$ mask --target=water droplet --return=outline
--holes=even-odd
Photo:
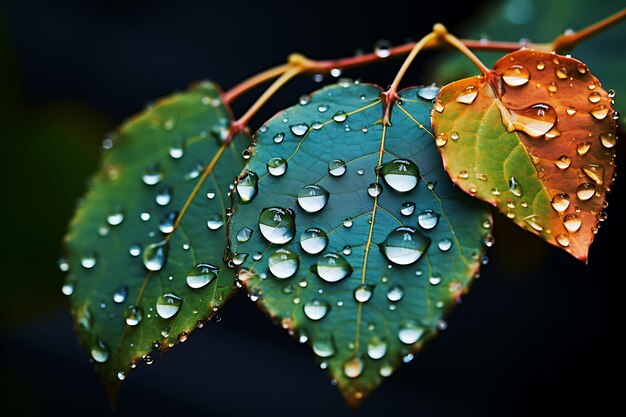
[[[472,104],[476,98],[478,94],[478,89],[474,86],[469,86],[467,87],[457,96],[456,101],[460,103],[467,104]]]
[[[165,319],[169,319],[178,313],[183,303],[183,298],[179,297],[172,293],[168,293],[161,296],[157,299],[156,306],[156,310],[159,316]]]
[[[595,186],[591,183],[584,183],[579,185],[576,191],[576,195],[580,200],[585,201],[591,199],[596,192],[596,190]]]
[[[163,178],[163,174],[162,173],[157,165],[154,166],[150,168],[151,169],[146,170],[142,177],[143,182],[147,185],[151,185],[150,186],[158,184],[162,179]]]
[[[431,101],[435,99],[439,91],[439,87],[438,87],[434,84],[431,85],[422,87],[421,87],[417,89],[417,96],[425,100]]]
[[[311,184],[313,185],[308,185],[302,188],[297,198],[298,203],[303,210],[310,213],[314,213],[320,211],[327,203],[329,196],[329,192],[319,185]]]
[[[119,304],[123,303],[126,299],[128,295],[128,287],[123,285],[122,285],[114,292],[113,297],[113,301],[118,304]]]
[[[508,85],[514,87],[520,86],[525,84],[529,81],[530,77],[529,71],[523,66],[518,64],[514,64],[505,70],[502,76],[503,81]]]
[[[335,348],[334,339],[332,334],[326,335],[322,334],[314,341],[312,347],[315,354],[320,357],[325,358],[333,356],[335,352]]]
[[[328,253],[318,258],[316,265],[316,274],[322,279],[327,282],[336,282],[341,280],[352,274],[353,270],[349,263],[342,255],[333,253]]]
[[[235,266],[239,266],[243,264],[247,258],[248,257],[248,253],[235,253],[234,255],[233,253],[232,261]]]
[[[236,189],[242,203],[248,203],[253,200],[257,193],[258,189],[258,175],[254,172],[249,170],[245,170],[244,176],[237,181]]]
[[[564,234],[560,234],[556,236],[556,240],[558,244],[564,247],[570,246],[569,245],[570,242],[568,237]]]
[[[300,245],[304,251],[310,254],[317,254],[323,251],[326,247],[328,243],[328,238],[325,232],[318,228],[309,228],[302,233],[300,237]]]
[[[291,125],[290,128],[291,132],[296,136],[301,137],[305,135],[308,131],[310,126],[305,123],[299,123],[297,124]]]
[[[601,96],[600,93],[596,92],[592,92],[588,97],[588,100],[592,103],[597,103],[601,100]]]
[[[380,58],[386,58],[390,56],[391,52],[391,44],[392,43],[387,40],[382,39],[375,42],[374,47],[374,53]]]
[[[339,123],[343,122],[347,120],[348,115],[346,112],[342,111],[338,111],[333,117],[333,119],[334,121]]]
[[[362,175],[364,174],[364,170],[362,169],[358,169],[357,172],[358,175]]]
[[[389,288],[387,292],[387,297],[389,301],[396,302],[402,299],[403,295],[404,295],[404,291],[403,287],[398,285],[394,285]]]
[[[459,139],[459,133],[456,131],[452,131],[450,135],[450,138],[455,141]]]
[[[383,190],[381,185],[377,183],[374,183],[370,184],[367,190],[368,194],[372,197],[377,197],[381,194]]]
[[[315,321],[320,320],[325,317],[330,309],[330,305],[325,301],[318,299],[314,299],[305,303],[303,307],[304,314],[310,319]]]
[[[411,202],[406,202],[402,203],[400,211],[402,215],[407,216],[409,216],[413,214],[415,210],[415,203]]]
[[[516,196],[521,197],[522,195],[522,189],[521,185],[517,182],[513,176],[509,179],[509,190]]]
[[[167,186],[168,187],[163,187],[158,193],[155,198],[156,203],[160,206],[164,206],[168,205],[171,201],[173,192],[173,190],[171,187]]]
[[[542,61],[538,61],[536,65],[537,70],[541,71],[542,70],[545,68],[545,63]]]
[[[385,241],[381,243],[380,248],[382,252],[387,258],[391,262],[398,265],[408,265],[415,262],[425,253],[429,246],[431,241],[430,239],[422,235],[414,228],[406,226],[400,226],[389,233]]]
[[[413,161],[402,159],[395,159],[382,165],[380,172],[387,183],[390,187],[399,192],[407,192],[415,188],[419,180],[419,170],[417,165]]]
[[[207,227],[211,230],[217,230],[221,228],[224,224],[224,221],[221,215],[216,213],[216,214],[209,215],[209,217],[207,221]]]
[[[252,229],[247,227],[243,227],[243,228],[239,230],[236,237],[238,242],[242,242],[240,243],[246,242],[250,239],[253,233]]]
[[[363,373],[365,365],[361,358],[358,355],[353,358],[345,362],[343,366],[344,373],[346,377],[351,378],[357,378]]]
[[[605,132],[601,134],[600,135],[600,139],[603,146],[607,148],[612,148],[616,145],[617,139],[616,135],[612,132]]]
[[[138,325],[141,321],[143,317],[143,308],[133,305],[129,305],[125,311],[124,315],[126,323],[130,326],[134,326]]]
[[[220,270],[219,268],[210,264],[204,263],[199,263],[188,272],[186,278],[187,285],[192,288],[197,289],[204,287],[210,283],[218,277]]]
[[[122,223],[124,219],[124,214],[122,210],[118,210],[113,213],[107,216],[107,223],[112,226],[114,226],[118,225]]]
[[[82,267],[86,269],[90,269],[96,266],[98,257],[96,253],[95,252],[91,252],[87,254],[86,254],[81,258],[80,262]]]
[[[352,252],[352,247],[349,245],[345,245],[343,249],[342,248],[342,253],[347,256],[349,256]]]
[[[155,271],[161,270],[164,266],[167,260],[169,249],[169,241],[165,240],[151,244],[144,250],[143,257],[143,262],[145,266],[148,270]]]
[[[587,154],[591,147],[591,142],[583,142],[577,145],[577,152],[579,156],[583,156],[586,154]]]
[[[555,161],[555,165],[560,169],[566,169],[570,166],[572,161],[570,157],[566,155],[562,155]]]
[[[438,247],[440,250],[445,252],[449,250],[452,246],[452,242],[450,239],[446,238],[442,239],[438,242]]]
[[[436,275],[433,275],[429,277],[429,282],[430,284],[435,286],[441,283],[442,279],[441,277]]]
[[[557,66],[555,70],[555,72],[556,76],[560,79],[567,79],[568,77],[568,71],[567,67],[563,66]]]
[[[572,116],[577,113],[576,109],[572,108],[568,108],[567,107],[566,112],[569,116]]]
[[[374,287],[371,285],[362,284],[357,287],[354,291],[354,298],[355,298],[357,302],[364,303],[368,301],[372,296]]]
[[[447,133],[443,132],[440,132],[442,133],[438,134],[435,140],[436,144],[438,147],[442,147],[446,145],[448,141],[448,137]]]
[[[275,207],[271,207],[263,210],[260,215],[259,220],[259,228],[261,233],[265,239],[272,243],[279,244],[284,244],[292,240],[295,234],[295,215],[292,210]]]
[[[267,169],[269,174],[276,177],[281,176],[286,172],[288,165],[285,159],[278,157],[276,157],[269,160],[267,164]]]
[[[580,228],[582,224],[582,221],[578,215],[574,213],[570,213],[564,217],[563,222],[566,229],[570,232],[577,232]]]
[[[433,229],[438,223],[440,215],[436,213],[431,210],[425,210],[418,215],[418,223],[420,227],[426,230]]]
[[[95,362],[99,363],[103,363],[107,362],[110,356],[110,350],[107,344],[101,339],[97,339],[95,343],[92,346],[90,352],[92,357]]]
[[[424,333],[425,329],[414,321],[410,320],[402,323],[400,326],[398,333],[398,337],[401,342],[405,344],[413,344],[417,342],[421,338]]]
[[[591,179],[598,185],[602,185],[603,183],[604,171],[604,167],[596,164],[586,164],[581,166],[581,170]]]
[[[523,131],[532,137],[538,138],[544,135],[553,128],[557,120],[557,115],[555,109],[551,106],[547,104],[539,103],[521,110],[515,110],[509,109],[510,119],[510,126],[507,130],[510,132],[515,130]]]
[[[335,177],[338,177],[342,175],[346,172],[346,165],[344,161],[339,159],[337,159],[330,162],[329,162],[328,166],[328,170],[329,174]]]
[[[283,279],[293,276],[299,267],[299,257],[293,252],[284,248],[280,248],[270,255],[268,261],[268,266],[270,271],[276,278]]]
[[[284,133],[280,132],[273,137],[273,141],[276,143],[281,143],[283,141],[284,137]]]
[[[322,113],[326,112],[329,108],[329,106],[325,104],[319,104],[317,108],[318,112]]]
[[[600,105],[595,106],[590,112],[592,116],[598,120],[603,120],[608,115],[609,109],[606,105],[602,104],[598,104]]]
[[[566,193],[561,193],[557,194],[552,198],[551,203],[552,207],[558,212],[564,212],[570,205],[569,195]]]
[[[167,234],[173,232],[175,223],[179,213],[176,211],[169,211],[164,215],[159,224],[159,229],[162,233]]]
[[[438,113],[442,113],[443,112],[445,107],[444,106],[442,102],[438,99],[435,101],[434,108]]]
[[[525,223],[530,226],[534,230],[539,232],[543,230],[544,228],[544,222],[542,218],[539,216],[534,214],[524,218]]]

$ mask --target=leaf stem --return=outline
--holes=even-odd
[[[574,49],[578,44],[620,22],[626,19],[626,8],[600,21],[586,27],[576,32],[563,34],[557,37],[551,44],[551,50],[552,50],[558,53]]]
[[[223,102],[230,103],[247,91],[257,86],[275,78],[281,75],[289,69],[289,64],[286,63],[281,65],[271,68],[255,75],[245,80],[228,91],[222,94]]]

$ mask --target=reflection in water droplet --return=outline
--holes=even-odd
[[[354,298],[355,298],[357,302],[364,303],[368,301],[372,296],[373,291],[374,287],[371,285],[362,284],[357,287],[354,292]]]
[[[452,242],[450,239],[446,238],[442,239],[438,242],[438,247],[440,250],[445,252],[449,250],[452,246]]]
[[[435,142],[438,147],[442,147],[446,145],[448,141],[448,137],[447,133],[443,132],[442,132],[438,134],[435,140]]]
[[[297,198],[298,203],[306,212],[313,213],[320,211],[327,203],[329,196],[329,192],[319,185],[312,184],[303,187],[300,192]]]
[[[525,223],[530,226],[534,230],[539,232],[543,230],[544,228],[544,222],[542,218],[539,216],[534,214],[524,218]]]
[[[579,156],[583,156],[586,154],[587,154],[591,147],[591,142],[583,142],[577,145],[577,152]]]
[[[169,204],[171,202],[172,198],[173,190],[171,187],[167,186],[161,189],[158,193],[155,198],[156,203],[160,206],[165,206]]]
[[[273,141],[276,143],[281,143],[283,141],[284,137],[284,133],[280,132],[273,137]]]
[[[224,219],[223,221],[222,215],[216,213],[216,214],[209,215],[209,217],[207,221],[207,227],[211,230],[217,230],[221,228],[224,224]]]
[[[361,358],[359,356],[355,356],[355,357],[345,362],[343,368],[345,376],[349,378],[357,378],[363,373],[365,365]]]
[[[520,86],[526,84],[530,78],[530,74],[528,70],[523,66],[518,64],[514,64],[505,70],[502,76],[503,81],[508,85],[514,87]]]
[[[273,254],[269,256],[268,263],[269,270],[276,278],[283,279],[293,276],[299,267],[299,257],[293,252],[284,248],[280,248],[273,253]]]
[[[555,161],[555,165],[560,169],[568,169],[572,162],[570,157],[566,155],[562,155]]]
[[[406,226],[400,226],[389,233],[385,241],[380,244],[380,250],[387,258],[391,262],[398,265],[408,265],[417,261],[426,251],[432,240],[422,235],[414,228]]]
[[[402,299],[402,298],[404,294],[404,290],[402,286],[398,285],[394,285],[389,288],[387,292],[387,297],[389,301],[396,302]]]
[[[122,285],[114,292],[113,297],[113,301],[118,304],[119,304],[123,303],[126,299],[128,295],[128,287],[124,285]]]
[[[291,132],[296,136],[300,137],[305,135],[309,129],[309,126],[305,123],[300,123],[292,125],[290,127]]]
[[[314,299],[304,304],[303,309],[305,315],[310,319],[315,321],[320,320],[325,317],[330,309],[330,305],[326,301],[318,299]]]
[[[582,224],[582,221],[578,215],[574,213],[570,213],[564,217],[563,222],[566,229],[570,232],[577,232],[580,228]]]
[[[419,180],[419,170],[417,165],[413,161],[402,159],[395,159],[382,165],[380,172],[387,183],[390,187],[399,192],[407,192],[415,188]]]
[[[398,337],[401,342],[405,344],[413,344],[417,342],[421,338],[424,333],[424,328],[414,321],[410,320],[402,323],[400,326],[398,333]]]
[[[438,223],[440,215],[436,213],[431,210],[427,209],[418,215],[418,223],[420,227],[426,230],[434,229]]]
[[[415,210],[415,203],[411,202],[406,202],[402,203],[400,211],[402,215],[407,216],[409,216],[413,214]]]
[[[108,361],[110,356],[110,350],[107,344],[103,340],[98,338],[91,348],[90,352],[92,357],[95,362],[100,363],[104,363]]]
[[[381,194],[383,190],[381,185],[377,183],[374,183],[370,184],[367,190],[368,194],[372,197],[377,197]]]
[[[332,334],[320,334],[313,343],[312,347],[315,354],[320,357],[325,358],[333,356],[335,352],[335,346],[334,339]]]
[[[169,249],[169,241],[164,240],[149,245],[144,251],[143,256],[143,262],[145,266],[148,270],[154,271],[158,271],[162,269],[166,263],[168,255]]]
[[[325,232],[318,228],[309,228],[302,233],[300,237],[300,245],[304,251],[310,254],[317,254],[323,251],[326,247],[328,243],[328,238]]]
[[[600,93],[596,92],[592,92],[588,97],[588,100],[592,103],[597,103],[601,100],[601,96]]]
[[[344,161],[339,159],[336,159],[328,163],[328,170],[329,174],[335,177],[338,177],[342,175],[346,172],[346,165]]]
[[[439,87],[438,87],[434,84],[431,85],[422,87],[421,87],[417,89],[417,96],[425,100],[431,101],[435,99],[439,91]]]
[[[246,242],[250,239],[253,233],[252,229],[247,227],[243,227],[243,228],[239,230],[236,236],[238,242],[242,242],[240,243]]]
[[[367,348],[367,352],[369,357],[376,360],[383,358],[387,352],[387,345],[384,340],[377,337],[372,337],[369,342]]]
[[[333,117],[333,120],[336,122],[340,123],[346,121],[348,117],[348,115],[346,112],[342,111],[338,111]]]
[[[125,319],[127,325],[131,326],[135,326],[139,324],[143,317],[143,308],[133,305],[129,305],[125,311],[124,315]]]
[[[328,253],[318,258],[316,265],[316,274],[322,279],[327,282],[336,282],[341,280],[352,274],[353,270],[349,263],[342,255],[333,253]]]
[[[509,179],[509,190],[516,196],[521,197],[522,195],[522,189],[521,185],[517,182],[513,176]]]
[[[606,105],[603,104],[599,104],[590,111],[591,115],[598,120],[603,120],[608,115],[609,109]]]
[[[260,215],[259,220],[259,228],[261,233],[265,239],[272,243],[279,244],[284,244],[292,240],[295,234],[295,215],[292,210],[275,207],[271,207],[263,210]]]
[[[516,130],[522,131],[533,137],[537,138],[544,135],[553,128],[557,120],[557,115],[555,109],[550,105],[542,103],[538,103],[521,110],[517,110],[509,109],[510,119],[510,126],[506,129],[510,132]]]
[[[478,89],[474,86],[469,86],[467,87],[457,96],[456,101],[460,103],[467,104],[472,104],[476,98],[478,94]]]
[[[600,135],[600,139],[603,146],[607,148],[611,148],[615,146],[617,141],[617,139],[616,135],[612,132],[605,132],[601,134]]]
[[[204,263],[199,263],[188,272],[186,277],[186,281],[188,286],[194,289],[198,289],[204,287],[210,283],[218,277],[220,270],[219,268],[210,264]]]
[[[556,240],[558,244],[564,247],[570,246],[569,245],[570,242],[568,237],[564,234],[560,234],[556,236]]]
[[[285,159],[278,157],[276,157],[269,160],[267,164],[267,169],[269,174],[276,177],[281,176],[286,172],[288,165]]]
[[[80,262],[82,267],[86,269],[90,269],[96,266],[98,257],[96,253],[95,252],[91,252],[86,254],[81,258]]]
[[[551,203],[552,207],[558,212],[564,212],[570,205],[570,199],[569,201],[570,196],[566,193],[561,193],[557,194],[552,198]]]
[[[174,229],[174,225],[178,216],[178,211],[169,211],[164,215],[159,224],[159,229],[162,233],[167,234],[171,233]]]
[[[258,189],[258,175],[254,172],[249,170],[245,170],[244,176],[237,181],[236,189],[242,203],[247,203],[253,200],[257,193]]]
[[[581,166],[581,170],[591,179],[598,185],[602,185],[603,183],[604,171],[604,167],[596,164],[586,164]]]
[[[156,310],[159,316],[165,319],[169,319],[178,313],[183,303],[183,299],[171,293],[169,293],[160,296],[157,300],[156,305]]]
[[[596,192],[596,190],[595,186],[591,183],[583,183],[578,186],[576,193],[577,196],[580,200],[585,201],[591,199]]]

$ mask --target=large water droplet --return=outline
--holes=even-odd
[[[302,188],[297,198],[298,203],[302,209],[304,209],[306,212],[313,213],[320,211],[326,204],[329,197],[329,192],[322,187],[318,185],[312,184],[313,185],[308,185]]]
[[[345,376],[349,378],[357,378],[363,373],[365,366],[363,361],[358,355],[353,358],[345,362],[343,368]]]
[[[401,342],[405,344],[413,344],[417,342],[421,338],[424,333],[424,328],[414,321],[410,320],[402,323],[400,326],[398,333],[398,337]]]
[[[586,142],[579,143],[577,146],[577,152],[579,156],[583,156],[586,154],[587,154],[591,147],[591,142],[585,141]]]
[[[600,135],[600,139],[603,146],[607,148],[612,148],[616,145],[617,141],[617,139],[616,135],[612,132],[605,132],[601,134]]]
[[[425,210],[418,215],[418,223],[420,227],[426,230],[434,229],[438,223],[440,215],[436,213],[431,210]]]
[[[580,200],[584,201],[588,200],[592,198],[596,191],[596,190],[595,186],[591,183],[584,183],[579,185],[576,191],[576,195]]]
[[[448,141],[448,134],[444,132],[440,132],[435,139],[436,144],[438,147],[442,147],[446,145]]]
[[[564,234],[560,234],[556,236],[556,240],[558,244],[564,247],[565,247],[569,246],[570,242],[569,237]]]
[[[245,170],[245,175],[237,181],[236,189],[242,203],[247,203],[253,200],[257,193],[258,189],[258,175],[254,172],[249,170]]]
[[[267,169],[269,174],[276,177],[281,176],[286,172],[288,165],[285,159],[278,157],[276,157],[269,160],[267,164]]]
[[[381,185],[377,183],[373,183],[369,185],[367,190],[368,194],[372,197],[377,197],[381,194],[383,190]]]
[[[514,87],[520,86],[526,84],[530,78],[530,74],[528,70],[523,66],[518,64],[514,64],[505,70],[502,76],[503,81],[508,85]]]
[[[166,263],[168,255],[169,249],[169,241],[164,240],[149,245],[144,251],[143,256],[143,262],[145,266],[148,270],[154,271],[158,271],[162,269]]]
[[[598,185],[602,185],[603,183],[604,171],[604,167],[596,164],[586,164],[581,166],[581,170],[591,179]]]
[[[296,136],[300,137],[305,135],[309,129],[309,126],[305,123],[300,123],[292,125],[290,127],[291,132]]]
[[[431,85],[422,87],[421,87],[417,89],[417,96],[425,100],[431,101],[435,99],[439,91],[439,87],[438,87],[434,84]]]
[[[299,259],[296,253],[284,248],[280,248],[271,255],[268,260],[268,266],[270,271],[276,278],[283,279],[293,276],[299,267]]]
[[[413,214],[415,210],[416,205],[412,202],[406,202],[402,203],[400,211],[402,215],[407,216],[409,216]]]
[[[118,304],[119,304],[123,303],[126,299],[128,295],[128,287],[124,285],[122,285],[114,292],[113,297],[113,301]]]
[[[558,212],[564,212],[570,205],[569,195],[566,193],[558,193],[552,198],[551,203],[552,207]]]
[[[129,305],[124,313],[125,320],[127,325],[132,326],[136,326],[142,321],[143,317],[143,308],[133,305]]]
[[[317,254],[323,251],[326,247],[328,243],[328,238],[325,232],[318,228],[309,228],[302,233],[300,237],[300,245],[304,251],[310,254]]]
[[[521,197],[523,192],[521,186],[512,175],[509,181],[509,190],[516,196]]]
[[[387,292],[387,297],[389,301],[396,302],[402,299],[402,298],[404,294],[404,290],[402,286],[398,285],[394,285],[389,288]]]
[[[449,250],[452,246],[452,242],[451,240],[447,238],[442,238],[438,243],[438,247],[440,250],[445,252]]]
[[[474,86],[469,86],[467,87],[457,96],[456,101],[460,103],[467,104],[472,104],[476,98],[478,94],[478,89]]]
[[[369,342],[367,346],[367,353],[370,358],[377,360],[383,358],[387,352],[387,344],[384,339],[381,339],[377,337],[372,337]]]
[[[325,317],[330,309],[329,303],[323,300],[318,299],[314,299],[305,303],[303,307],[304,314],[310,319],[315,321],[320,320]]]
[[[580,228],[582,224],[582,221],[578,215],[574,213],[569,213],[571,214],[566,215],[563,220],[563,223],[566,229],[570,232],[577,232]]]
[[[601,96],[600,93],[596,92],[592,92],[588,97],[588,100],[592,103],[597,103],[601,100]]]
[[[207,222],[207,227],[211,230],[217,230],[221,228],[224,224],[224,221],[222,215],[217,213],[209,215]]]
[[[314,340],[312,347],[315,354],[320,357],[325,358],[333,356],[335,352],[335,346],[334,339],[332,334],[322,334]]]
[[[598,120],[603,120],[608,115],[609,109],[606,105],[602,104],[598,104],[600,105],[595,106],[590,112],[592,116]]]
[[[395,159],[382,165],[380,172],[387,183],[390,187],[399,192],[407,192],[415,188],[419,180],[419,170],[417,165],[413,161],[402,159]]]
[[[110,356],[110,350],[107,344],[101,339],[97,339],[95,343],[92,346],[90,352],[92,357],[95,362],[99,363],[103,363],[107,362]]]
[[[188,286],[192,288],[196,289],[204,287],[210,283],[218,277],[220,270],[219,268],[210,264],[204,263],[200,263],[195,266],[187,273],[186,280]]]
[[[406,226],[400,226],[389,233],[385,241],[381,243],[380,248],[382,252],[392,263],[400,265],[408,265],[417,261],[426,251],[430,244],[431,240],[420,233],[414,228]]]
[[[354,271],[346,259],[341,255],[333,253],[328,253],[318,258],[316,266],[316,274],[322,279],[327,282],[336,282],[341,280],[348,276]]]
[[[178,313],[183,303],[183,298],[179,297],[174,294],[169,293],[161,296],[157,299],[156,306],[156,310],[159,316],[165,319],[169,319]]]
[[[253,233],[252,229],[247,227],[243,227],[243,228],[239,230],[236,236],[238,242],[242,242],[240,243],[246,242],[250,239]]]
[[[362,284],[357,287],[354,292],[354,297],[358,302],[363,303],[367,302],[372,296],[374,287],[371,285]]]
[[[335,177],[338,177],[343,175],[346,171],[346,165],[344,161],[339,159],[336,159],[328,163],[328,170],[329,174]]]
[[[114,226],[118,225],[122,223],[124,219],[124,214],[122,210],[116,210],[116,211],[112,213],[107,216],[107,223],[112,226]]]
[[[277,207],[271,207],[263,210],[260,215],[259,220],[259,228],[261,233],[265,239],[272,243],[279,244],[284,244],[292,240],[295,234],[295,215],[293,211],[289,209],[285,209]]]
[[[508,129],[508,131],[518,130],[527,133],[529,136],[537,138],[544,135],[553,128],[557,120],[557,115],[555,109],[551,106],[547,104],[539,103],[521,110],[517,110],[509,109],[510,119],[511,125]]]

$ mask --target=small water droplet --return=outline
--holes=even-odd
[[[124,214],[122,210],[116,210],[116,211],[112,213],[107,216],[107,223],[112,226],[116,226],[122,223],[124,219]]]
[[[400,326],[398,333],[398,337],[401,342],[405,344],[413,344],[417,342],[421,338],[425,331],[424,328],[414,321],[410,320],[402,323]]]
[[[325,232],[318,228],[309,228],[302,233],[300,237],[300,245],[304,251],[310,254],[317,254],[323,251],[326,247],[328,243],[328,238]]]
[[[436,213],[431,210],[427,209],[418,215],[418,223],[420,227],[426,230],[433,229],[438,223],[440,215]]]
[[[136,243],[132,245],[129,250],[129,254],[134,257],[138,257],[141,253],[141,246],[137,243]]]
[[[608,115],[609,109],[606,105],[602,104],[598,104],[600,105],[595,106],[590,112],[592,116],[598,120],[603,120]]]
[[[329,192],[319,185],[311,184],[313,185],[308,185],[302,188],[297,198],[298,203],[302,209],[309,213],[314,213],[320,211],[327,203],[329,196]]]
[[[617,141],[617,139],[616,135],[612,132],[605,132],[601,134],[600,135],[600,139],[603,146],[607,148],[612,148],[616,145]]]
[[[415,188],[419,180],[419,170],[417,165],[413,161],[402,159],[395,159],[382,165],[380,172],[387,183],[390,187],[399,192],[407,192]]]
[[[446,238],[442,239],[438,242],[438,247],[440,250],[445,252],[449,250],[452,246],[452,242],[450,239]]]
[[[91,252],[86,254],[81,258],[80,262],[82,267],[86,269],[90,269],[96,266],[97,262],[98,256],[95,252]]]
[[[243,227],[243,228],[239,230],[236,237],[238,242],[242,242],[240,243],[246,242],[250,239],[253,233],[252,229],[247,227]]]
[[[376,41],[374,45],[374,53],[380,58],[386,58],[390,56],[391,52],[391,44],[392,43],[387,40],[382,39],[377,41]]]
[[[286,172],[288,166],[286,160],[280,157],[276,157],[269,160],[267,164],[267,169],[269,174],[276,177],[281,176]]]
[[[315,321],[320,320],[325,317],[330,309],[330,305],[326,301],[318,299],[314,299],[305,303],[303,307],[304,314],[310,319]]]
[[[602,185],[604,176],[604,167],[596,164],[586,164],[581,166],[581,170],[591,179],[598,185]]]
[[[438,113],[442,113],[444,110],[444,104],[440,101],[442,100],[437,99],[434,104],[434,108]]]
[[[456,131],[452,131],[450,134],[450,138],[455,141],[459,139],[459,133]]]
[[[543,230],[544,228],[544,222],[542,218],[539,216],[534,214],[524,218],[525,223],[530,226],[534,230],[539,232]]]
[[[346,171],[346,165],[344,161],[339,159],[336,159],[328,163],[328,170],[329,174],[335,177],[338,177],[343,175]]]
[[[430,284],[435,286],[441,283],[442,279],[441,277],[436,275],[433,275],[429,277],[429,282]]]
[[[570,157],[566,155],[562,155],[555,161],[555,165],[560,169],[566,169],[570,166],[572,161]]]
[[[305,135],[308,131],[310,126],[305,123],[299,123],[297,124],[291,125],[290,128],[291,132],[296,136],[301,137]]]
[[[578,231],[582,225],[582,221],[578,215],[574,213],[570,213],[564,217],[563,222],[565,227],[568,231],[573,233]]]
[[[374,287],[371,285],[362,284],[357,287],[354,291],[354,297],[358,303],[364,303],[368,301],[372,296]]]
[[[224,219],[223,221],[222,215],[216,213],[216,214],[209,215],[209,217],[207,221],[207,227],[211,230],[217,230],[221,228],[224,224]]]
[[[407,216],[409,216],[413,214],[415,210],[416,205],[412,202],[406,202],[402,203],[400,211],[402,215]]]
[[[257,193],[258,189],[258,175],[254,172],[246,169],[244,175],[237,182],[236,189],[242,203],[248,203],[254,199]]]
[[[537,70],[541,71],[542,70],[545,68],[545,63],[542,61],[538,61],[536,65]]]
[[[438,147],[442,147],[446,145],[448,141],[448,134],[444,132],[442,132],[438,134],[435,140],[436,144]]]
[[[262,235],[266,239],[271,243],[280,244],[285,244],[292,240],[295,234],[295,215],[293,211],[289,209],[285,209],[277,207],[271,207],[263,210],[260,215],[259,220],[259,228]]]
[[[343,366],[343,370],[346,377],[351,378],[357,378],[363,373],[365,366],[363,361],[358,355],[345,362]]]
[[[325,358],[333,356],[335,353],[335,346],[334,339],[331,333],[327,335],[323,334],[318,336],[313,343],[312,347],[315,354],[320,357]]]
[[[169,211],[164,215],[159,224],[159,229],[162,233],[167,234],[173,232],[175,223],[179,213],[176,211]]]
[[[380,248],[382,252],[387,258],[391,262],[398,265],[408,265],[417,261],[426,251],[430,244],[431,240],[420,233],[414,228],[406,226],[400,226],[389,233],[385,241],[380,244]]]
[[[556,211],[561,213],[567,210],[570,205],[569,195],[566,193],[558,193],[552,198],[551,203],[552,206]]]
[[[398,285],[394,285],[389,288],[387,292],[387,296],[388,300],[392,302],[396,302],[401,300],[404,294],[404,290],[402,286]]]
[[[168,255],[169,249],[169,241],[165,240],[151,244],[144,250],[143,257],[143,262],[145,266],[148,270],[154,271],[158,271],[162,269],[166,263]]]
[[[568,108],[567,107],[566,112],[569,116],[571,116],[575,115],[577,111],[575,110],[577,109],[572,108]]]
[[[125,320],[127,325],[132,326],[136,326],[142,321],[143,317],[143,310],[141,307],[133,305],[129,305],[124,313]]]
[[[166,294],[162,295],[157,299],[156,306],[156,310],[159,316],[165,319],[169,319],[178,313],[183,303],[183,298],[171,293]]]
[[[522,188],[521,186],[512,175],[509,181],[509,189],[515,196],[520,197],[522,196]]]
[[[273,137],[273,141],[276,143],[281,143],[283,141],[284,137],[284,133],[280,132]]]
[[[601,96],[600,93],[596,92],[593,92],[589,94],[588,98],[589,102],[593,103],[597,103],[601,100]]]
[[[373,183],[369,185],[367,190],[368,194],[372,197],[377,197],[381,194],[383,190],[381,185],[377,183]]]
[[[347,120],[348,115],[346,112],[342,111],[338,111],[333,117],[333,119],[334,121],[339,123],[343,122]]]
[[[200,263],[195,266],[187,273],[186,280],[188,286],[194,289],[198,289],[204,287],[210,283],[218,277],[220,270],[219,268],[210,264],[204,263]]]
[[[91,348],[90,352],[92,357],[95,362],[100,363],[104,363],[108,361],[110,356],[110,350],[107,344],[102,339],[98,338]]]
[[[326,282],[336,282],[341,280],[352,274],[353,270],[349,263],[342,255],[333,253],[328,253],[318,258],[315,269],[318,276]]]
[[[564,66],[557,66],[555,70],[555,72],[556,76],[560,79],[567,79],[568,77],[568,68]]]
[[[318,112],[322,113],[326,112],[329,108],[329,106],[325,104],[319,104],[317,108]]]
[[[276,278],[283,279],[293,276],[299,267],[299,257],[293,252],[284,248],[280,248],[270,255],[268,261],[268,266],[270,271]]]
[[[595,186],[591,183],[584,183],[579,185],[576,191],[576,195],[580,200],[584,201],[588,200],[592,198],[596,192],[596,190]]]
[[[556,236],[556,240],[558,244],[564,247],[568,247],[570,242],[568,237],[564,234],[560,234]]]
[[[523,66],[518,64],[514,64],[505,70],[502,76],[503,81],[508,85],[513,87],[522,86],[528,82],[530,78],[530,74],[528,70]]]
[[[349,245],[345,245],[343,249],[342,248],[342,253],[347,256],[349,256],[352,252],[352,247]]]
[[[346,218],[348,219],[344,219],[343,224],[344,227],[347,228],[351,228],[353,224],[353,223],[352,219]]]
[[[456,101],[460,103],[467,104],[472,104],[476,98],[478,94],[478,89],[474,86],[471,85],[467,87],[457,96]]]
[[[418,88],[417,91],[417,96],[425,100],[430,101],[434,100],[436,97],[440,89],[435,84],[431,84],[431,85]]]
[[[142,177],[142,179],[145,184],[150,186],[158,184],[162,179],[163,175],[160,169],[156,164],[154,166],[146,170]]]
[[[113,297],[113,301],[118,304],[119,304],[123,303],[126,299],[128,295],[128,287],[124,285],[122,285],[114,292]]]

